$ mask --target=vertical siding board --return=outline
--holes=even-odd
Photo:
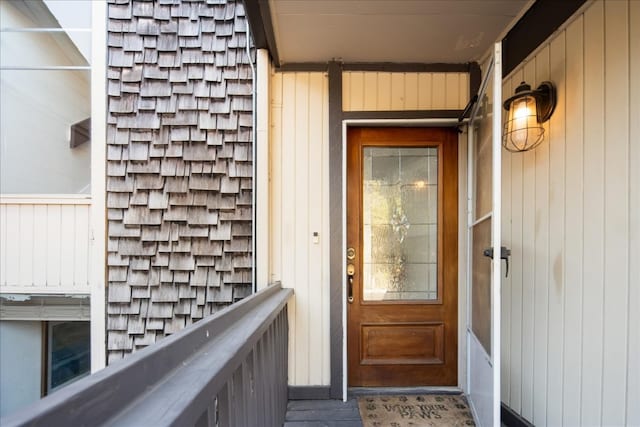
[[[564,366],[563,425],[580,425],[580,409],[582,326],[582,293],[583,203],[583,85],[583,20],[580,16],[566,30],[566,156],[565,165],[566,186],[565,203],[566,207],[565,222],[565,248],[566,252],[564,318]]]
[[[535,235],[533,243],[535,256],[534,260],[535,268],[534,313],[535,327],[533,344],[535,349],[533,360],[533,423],[537,425],[545,425],[547,417],[547,352],[548,347],[547,338],[549,331],[549,194],[549,158],[550,154],[549,143],[548,139],[535,150],[536,160],[536,192],[535,196],[536,214]],[[549,47],[545,46],[535,58],[536,68],[536,81],[549,80]],[[548,121],[544,128],[549,129]]]
[[[76,220],[75,225],[75,246],[74,277],[74,287],[86,288],[88,285],[88,272],[89,250],[89,225],[90,227],[89,214],[90,210],[88,205],[78,205],[74,207]]]
[[[322,282],[321,286],[322,290],[322,313],[321,318],[324,329],[322,335],[323,365],[323,374],[321,384],[330,384],[330,316],[329,281],[330,273],[329,256],[330,252],[329,237],[330,232],[329,215],[329,149],[328,132],[329,126],[328,77],[326,73],[323,76],[322,102],[323,108],[323,117],[322,128],[323,132],[322,145],[322,155],[321,159],[322,169],[322,227],[321,240],[322,256],[321,260],[322,270]]]
[[[405,109],[405,73],[399,73],[391,73],[391,101],[390,110],[401,110]]]
[[[306,232],[308,239],[313,239],[313,233],[317,232],[320,239],[324,239],[321,228],[322,214],[322,146],[324,121],[323,116],[323,84],[324,76],[320,73],[313,73],[310,78],[309,117],[309,139],[308,168],[309,182],[306,190],[309,197],[309,201],[307,209],[309,213],[309,226]],[[312,240],[307,242],[308,248],[307,264],[308,266],[307,281],[309,285],[309,335],[310,339],[309,356],[310,384],[322,384],[322,363],[323,355],[322,340],[324,325],[324,320],[321,312],[323,307],[322,288],[322,256],[321,245]]]
[[[535,226],[534,239],[532,243],[534,250],[534,325],[533,394],[533,417],[531,421],[536,425],[546,425],[547,403],[546,395],[547,385],[548,348],[547,337],[549,329],[548,316],[549,286],[549,260],[548,256],[549,242],[549,212],[548,208],[549,196],[549,158],[550,154],[549,141],[547,140],[534,151],[536,160],[535,181]],[[549,47],[547,46],[535,57],[536,77],[537,82],[547,80],[549,76]],[[548,122],[544,125],[548,130]]]
[[[298,334],[296,341],[296,351],[300,357],[297,366],[296,377],[308,383],[311,367],[309,363],[311,348],[310,332],[311,314],[311,307],[309,291],[309,265],[308,261],[309,251],[309,193],[309,148],[310,140],[309,127],[310,101],[309,96],[310,88],[309,73],[296,73],[296,90],[295,154],[293,158],[295,171],[293,176],[294,186],[294,196],[295,215],[292,219],[295,232],[293,241],[294,247],[291,260],[293,260],[294,280],[291,286],[295,286],[297,300],[296,311]]]
[[[291,267],[295,261],[294,233],[295,219],[295,204],[294,193],[295,177],[293,169],[296,149],[295,138],[295,123],[298,118],[296,101],[295,84],[296,74],[285,73],[281,76],[283,81],[282,124],[281,167],[282,171],[281,190],[281,219],[281,236],[282,282],[285,287],[296,288],[294,273]],[[291,308],[293,321],[291,335],[292,339],[291,350],[292,368],[290,372],[290,380],[295,384],[298,380],[298,371],[297,367],[303,354],[297,353],[299,333],[298,316],[299,310],[298,305],[302,302],[296,289],[295,303]]]
[[[562,372],[564,317],[563,311],[565,290],[564,273],[566,267],[564,241],[564,234],[565,212],[564,208],[565,192],[565,110],[566,94],[564,78],[565,74],[565,38],[563,32],[550,44],[550,80],[556,82],[558,94],[558,101],[557,106],[549,124],[549,136],[548,143],[550,147],[550,192],[549,209],[550,229],[549,252],[550,261],[549,286],[548,372],[547,398],[548,402],[547,424],[553,426],[562,424],[563,393],[563,370]]]
[[[629,292],[627,309],[629,316],[628,323],[629,327],[628,334],[627,376],[628,380],[626,402],[626,425],[640,425],[640,369],[640,309],[640,263],[632,261],[640,259],[640,194],[640,146],[636,137],[640,134],[640,103],[640,75],[640,2],[629,1],[629,49],[630,55],[629,76],[636,76],[630,79],[629,116],[630,123],[629,134],[629,183],[630,187],[629,214],[630,223],[629,236]]]
[[[373,111],[377,109],[378,102],[377,83],[377,73],[370,72],[368,73],[364,73],[363,84],[364,92],[363,109],[366,111]]]
[[[405,73],[405,104],[404,106],[406,110],[418,110],[418,73]]]
[[[363,110],[364,106],[364,78],[363,73],[348,73],[350,76],[350,82],[348,83],[350,86],[350,110],[355,111],[359,111]]]
[[[344,111],[350,111],[354,110],[351,104],[351,96],[352,98],[351,85],[352,75],[356,73],[353,72],[342,72],[342,95],[343,93],[342,102],[342,107]]]
[[[523,318],[522,314],[523,304],[522,298],[523,284],[523,265],[525,261],[523,255],[523,206],[524,202],[523,193],[523,155],[519,153],[511,156],[511,180],[512,184],[511,201],[511,238],[513,243],[511,260],[512,264],[510,273],[512,277],[511,282],[511,300],[510,309],[511,313],[510,324],[510,404],[512,409],[520,413],[521,409],[522,375],[522,326]],[[522,69],[514,74],[512,81],[514,86],[524,79]]]
[[[583,270],[584,279],[582,315],[583,319],[582,348],[581,423],[585,425],[599,425],[601,421],[601,408],[603,343],[604,251],[604,128],[604,18],[603,1],[595,2],[584,14],[584,78],[585,84],[584,91],[584,187],[589,190],[584,192],[584,223],[590,225],[584,229]]]
[[[508,276],[502,278],[501,313],[501,387],[502,401],[509,406],[511,405],[510,396],[510,360],[511,316],[511,294],[513,273]],[[512,194],[511,183],[511,166],[512,154],[503,151],[502,160],[502,204],[501,209],[502,219],[502,238],[508,248],[513,248],[513,239],[511,233],[511,221],[512,217],[511,210],[512,205],[511,198]],[[503,87],[503,94],[511,94],[514,78],[505,80]]]
[[[605,284],[604,311],[605,315],[604,331],[604,340],[602,421],[614,425],[623,425],[626,409],[626,400],[624,394],[626,390],[627,318],[626,312],[628,291],[628,246],[620,244],[627,241],[629,230],[629,175],[628,166],[629,144],[629,117],[628,113],[629,99],[629,68],[628,55],[629,49],[628,2],[605,2],[605,117],[606,123],[605,138]]]
[[[270,240],[270,279],[273,281],[282,280],[282,274],[281,256],[282,250],[282,175],[282,103],[282,90],[283,74],[279,73],[272,74],[271,89],[271,118],[272,116],[270,151],[271,155],[270,164],[271,198],[270,203],[271,213],[270,217],[271,221]],[[291,316],[291,310],[288,315]]]
[[[5,234],[7,243],[6,262],[6,279],[7,285],[18,285],[20,274],[19,270],[20,260],[19,262],[20,251],[13,249],[18,247],[20,239],[19,227],[13,226],[13,224],[19,224],[20,216],[19,206],[15,205],[9,205],[6,209],[6,218],[7,224],[12,224],[12,226],[7,226],[6,234]]]
[[[26,286],[34,286],[33,277],[33,250],[34,230],[33,205],[29,204],[24,204],[19,206],[19,239],[17,247],[19,253],[18,258],[19,284]]]
[[[60,205],[47,205],[47,255],[45,260],[47,267],[47,287],[59,287],[61,282],[61,260],[62,255],[61,240],[63,235],[61,234],[62,210]]]
[[[446,108],[446,77],[445,73],[432,73],[432,101],[431,108],[437,110]]]
[[[71,205],[61,205],[61,219],[60,230],[61,238],[60,245],[62,257],[61,256],[60,275],[60,285],[64,287],[72,287],[74,284],[74,271],[72,263],[67,262],[69,259],[76,260],[75,235],[75,224],[76,220],[75,215],[75,207]]]
[[[33,217],[34,221],[34,231],[33,254],[35,262],[33,273],[33,279],[35,286],[42,287],[46,286],[47,276],[47,264],[46,260],[47,252],[47,245],[46,241],[47,231],[47,205],[38,205],[34,207],[34,213]]]
[[[459,91],[460,73],[447,73],[445,76],[445,109],[452,109],[465,108],[463,107],[459,107]]]
[[[527,243],[522,246],[522,327],[520,339],[521,343],[522,374],[521,381],[521,415],[530,421],[533,416],[533,363],[535,326],[534,319],[534,269],[535,249],[533,244],[535,237],[535,218],[536,214],[535,197],[531,197],[536,193],[536,151],[523,152],[523,181],[522,240]],[[524,80],[532,84],[536,83],[536,71],[535,62],[528,62],[524,68]]]
[[[281,149],[282,163],[282,222],[281,226],[282,242],[282,281],[285,287],[294,287],[296,283],[292,268],[295,258],[295,217],[296,213],[295,194],[295,163],[297,146],[296,141],[297,136],[295,124],[300,116],[297,110],[296,78],[297,74],[283,74],[282,143]]]
[[[4,205],[0,205],[0,271],[0,286],[7,286],[7,278],[6,274],[7,266],[7,243],[8,239],[7,222],[7,206],[3,204]]]
[[[432,75],[429,73],[418,73],[418,109],[431,109],[433,104],[432,103]]]
[[[377,104],[374,110],[390,110],[392,102],[392,96],[391,73],[385,72],[378,72],[377,75]]]

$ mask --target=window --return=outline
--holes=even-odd
[[[90,322],[76,321],[67,322],[47,322],[46,377],[47,385],[46,390],[48,394],[66,384],[90,374]]]

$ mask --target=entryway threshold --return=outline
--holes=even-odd
[[[421,387],[348,387],[348,397],[350,398],[364,396],[391,395],[410,395],[433,394],[453,394],[451,395],[463,394],[463,390],[459,387],[447,386],[425,386]]]

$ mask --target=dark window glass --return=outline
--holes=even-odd
[[[76,322],[49,322],[49,331],[48,369],[48,390],[52,391],[61,386],[75,379],[89,374],[90,370],[90,323],[78,321]]]

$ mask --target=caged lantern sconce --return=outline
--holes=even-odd
[[[504,126],[503,139],[503,146],[510,152],[523,152],[536,148],[544,139],[544,128],[542,124],[550,118],[556,106],[556,89],[552,82],[546,81],[540,84],[537,89],[531,91],[531,86],[523,82],[515,89],[515,95],[504,101],[504,107],[508,112],[508,116]]]

